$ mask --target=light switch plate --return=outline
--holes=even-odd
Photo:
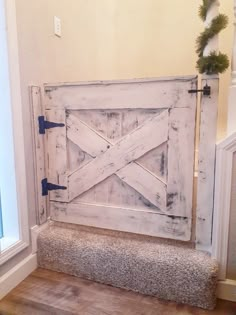
[[[61,19],[59,17],[55,16],[54,17],[54,34],[59,37],[61,37]]]

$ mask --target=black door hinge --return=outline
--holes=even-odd
[[[45,117],[43,116],[38,116],[39,130],[39,134],[45,134],[45,130],[48,129],[58,127],[63,127],[66,125],[63,123],[58,123],[52,122],[45,120]]]
[[[206,84],[203,88],[204,89],[194,89],[188,90],[188,93],[195,93],[202,92],[204,96],[210,96],[211,94],[211,87]]]
[[[66,190],[67,188],[67,187],[54,184],[50,183],[49,184],[47,178],[45,178],[41,181],[42,187],[42,196],[46,196],[48,195],[48,191],[57,190]]]

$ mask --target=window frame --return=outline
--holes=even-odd
[[[5,8],[5,14],[7,34],[8,59],[10,86],[11,107],[14,145],[15,180],[16,180],[17,207],[18,217],[18,231],[19,235],[18,239],[11,239],[8,237],[3,237],[0,244],[2,249],[0,253],[0,265],[1,265],[24,249],[29,246],[29,233],[28,208],[26,174],[26,161],[24,137],[23,124],[23,110],[21,94],[20,73],[17,29],[15,0],[3,0]]]
[[[3,230],[2,217],[2,213],[1,198],[1,190],[0,192],[0,240],[3,236]]]

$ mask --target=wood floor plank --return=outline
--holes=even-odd
[[[55,307],[52,307],[48,305],[41,303],[32,301],[28,299],[20,298],[13,295],[9,295],[10,301],[8,300],[3,300],[1,303],[0,310],[0,314],[3,315],[9,315],[13,314],[24,315],[30,314],[35,315],[70,315],[75,314],[77,313],[73,313],[65,311],[64,311]]]
[[[0,302],[0,315],[62,315],[69,315],[73,314],[86,315],[236,315],[236,303],[224,301],[219,301],[217,307],[214,311],[208,311],[197,308],[165,301],[152,297],[101,284],[67,275],[39,268],[28,277]]]

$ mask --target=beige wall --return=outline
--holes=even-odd
[[[199,32],[203,29],[203,25],[197,15],[200,0],[83,0],[16,0],[19,48],[21,72],[22,96],[24,108],[26,150],[28,158],[28,177],[30,216],[30,226],[35,224],[34,188],[31,129],[31,119],[28,97],[28,85],[33,84],[40,85],[46,82],[53,82],[108,79],[120,79],[192,74],[196,73],[195,66],[196,59],[195,50],[195,40]],[[229,71],[222,76],[220,96],[218,134],[218,138],[222,138],[226,131],[227,89],[229,82]],[[229,54],[231,53],[232,39],[232,28],[233,0],[221,0],[221,11],[227,14],[230,18],[230,25],[222,34],[220,38],[220,49]],[[62,21],[62,38],[56,38],[53,33],[53,15],[59,16]],[[8,269],[19,257],[1,268],[0,274]]]
[[[26,87],[29,83],[42,83],[46,82],[106,79],[116,79],[191,74],[196,73],[195,66],[196,59],[195,48],[195,39],[203,28],[203,24],[197,15],[198,10],[201,0],[167,0],[163,1],[157,0],[44,0],[37,1],[18,0],[17,4],[19,35],[24,99]],[[220,49],[230,55],[232,43],[232,30],[233,0],[222,0],[220,10],[228,15],[230,19],[230,26],[220,35]],[[229,82],[229,70],[226,74],[222,75],[219,112],[218,138],[223,138],[226,128],[226,119],[227,89]],[[58,38],[53,35],[53,15],[59,16],[62,21],[62,37]]]

